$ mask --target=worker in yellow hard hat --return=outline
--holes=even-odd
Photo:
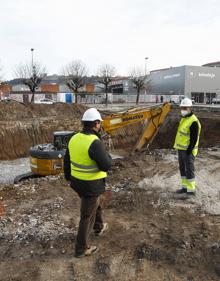
[[[100,202],[100,197],[105,191],[105,178],[108,176],[106,172],[110,169],[112,161],[111,157],[105,149],[104,145],[100,139],[99,133],[101,128],[101,123],[102,119],[100,113],[95,108],[91,108],[86,110],[82,118],[83,129],[82,132],[76,134],[70,139],[64,160],[64,170],[65,178],[71,182],[71,186],[77,193],[81,199],[80,220],[75,247],[75,256],[80,257],[89,256],[97,251],[97,246],[89,246],[89,237],[92,230],[94,230],[96,236],[101,236],[108,228],[108,224],[103,222],[102,213],[102,208]]]
[[[184,193],[188,196],[195,195],[196,190],[194,161],[196,156],[198,152],[199,141],[201,129],[201,125],[198,119],[195,115],[192,110],[192,100],[188,98],[184,98],[181,102],[180,107],[182,117],[180,121],[175,140],[174,149],[178,150],[178,154],[179,166],[181,177],[181,188],[177,190],[177,193],[180,194]]]

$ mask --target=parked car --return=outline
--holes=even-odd
[[[213,98],[212,100],[212,104],[220,104],[220,98]]]
[[[170,100],[170,103],[176,105],[179,103],[175,100]]]
[[[56,102],[51,99],[45,98],[43,99],[42,99],[35,101],[35,104],[53,104]]]

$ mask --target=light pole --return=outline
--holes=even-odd
[[[32,67],[32,71],[33,69],[33,56],[34,48],[31,48],[31,55]]]
[[[34,48],[31,48],[31,55],[32,69],[32,73],[34,77],[34,75],[36,70],[34,64]]]
[[[145,57],[145,78],[146,80],[147,68],[147,63],[148,57]],[[145,96],[144,100],[146,103],[146,93],[147,95],[146,90],[146,86],[145,88]]]
[[[145,77],[147,73],[147,63],[148,57],[145,57]]]

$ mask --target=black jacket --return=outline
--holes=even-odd
[[[190,143],[186,152],[187,152],[188,156],[189,155],[193,152],[192,151],[196,144],[198,137],[199,130],[198,125],[199,124],[195,121],[191,124],[190,129]],[[183,118],[189,117],[193,115],[194,113],[192,112],[184,117]]]
[[[65,179],[69,181],[70,179],[71,183],[71,187],[81,196],[85,197],[92,196],[98,196],[104,192],[105,190],[105,179],[101,179],[89,181],[80,180],[75,178],[71,176],[71,168],[69,151],[67,148],[64,158],[64,171]],[[82,133],[85,134],[94,134],[98,136],[99,138],[98,140],[93,141],[89,149],[89,154],[90,158],[94,160],[101,171],[107,172],[110,168],[112,163],[112,159],[105,149],[104,145],[100,139],[99,134],[92,130],[83,130]]]

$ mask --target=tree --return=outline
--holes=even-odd
[[[2,68],[1,61],[0,62],[0,86],[3,82]]]
[[[79,102],[78,101],[78,90],[85,85],[86,80],[86,76],[87,70],[85,65],[82,61],[78,60],[73,60],[64,67],[62,72],[63,72],[65,82],[71,91],[72,90],[75,95],[75,103]]]
[[[139,103],[140,91],[145,88],[145,83],[146,77],[141,69],[142,68],[134,67],[133,68],[130,74],[130,78],[134,85],[134,88],[135,86],[137,92],[136,103],[137,104]]]
[[[21,64],[16,67],[15,73],[16,77],[20,79],[21,83],[27,86],[30,90],[32,94],[31,101],[31,103],[34,103],[36,89],[37,89],[44,77],[45,79],[46,75],[46,68],[42,65],[39,63],[35,63],[34,65],[30,64]]]
[[[1,61],[0,64],[0,87],[3,83],[2,72]],[[3,93],[2,92],[0,88],[0,101],[2,98]]]
[[[98,76],[100,77],[98,81],[99,83],[104,85],[105,92],[106,96],[105,103],[107,107],[108,104],[108,89],[109,85],[112,80],[112,78],[115,74],[116,70],[115,67],[109,64],[104,64],[100,66],[98,70]]]

